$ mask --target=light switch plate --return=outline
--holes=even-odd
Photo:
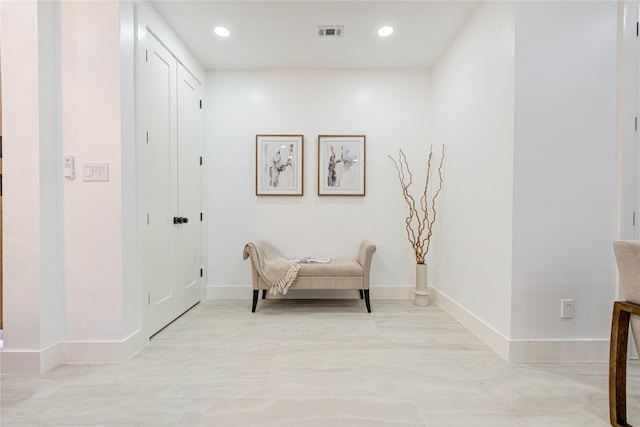
[[[83,181],[109,181],[109,163],[83,163],[82,169],[82,173]]]
[[[64,167],[63,165],[64,173],[64,177],[68,179],[75,179],[75,165],[74,156],[72,155],[65,155],[64,158]]]

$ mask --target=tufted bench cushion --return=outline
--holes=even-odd
[[[328,263],[301,263],[299,272],[298,273],[298,278],[309,276],[327,276],[332,277],[341,276],[354,276],[363,277],[363,268],[356,260],[350,259],[333,259]]]

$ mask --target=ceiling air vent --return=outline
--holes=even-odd
[[[342,37],[343,33],[343,26],[318,26],[318,36],[322,38],[327,38]]]

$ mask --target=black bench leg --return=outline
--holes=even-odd
[[[259,292],[259,290],[253,290],[253,299],[252,308],[252,312],[255,312],[258,300]]]
[[[263,300],[266,299],[267,290],[265,288],[262,292],[262,298]]]
[[[367,309],[368,313],[371,313],[369,289],[365,289],[364,291],[363,289],[365,302]]]
[[[360,299],[363,299],[364,298],[364,294],[362,289],[359,290],[360,295]]]

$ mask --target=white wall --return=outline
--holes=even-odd
[[[396,155],[399,148],[406,149],[416,175],[423,174],[431,131],[430,94],[430,75],[428,71],[348,71],[293,70],[289,71],[211,71],[207,76],[205,117],[206,127],[205,163],[207,167],[208,277],[209,295],[216,297],[249,297],[251,280],[249,263],[242,260],[242,250],[247,241],[267,240],[286,256],[355,257],[360,240],[369,239],[379,247],[372,266],[372,298],[387,296],[385,288],[414,286],[414,259],[403,229],[405,211],[395,170],[387,154]],[[367,168],[365,197],[317,197],[317,138],[318,134],[366,134]],[[304,197],[256,197],[255,192],[255,135],[268,134],[304,134]]]
[[[49,347],[60,339],[64,333],[60,245],[61,245],[60,182],[57,178],[60,167],[58,161],[59,134],[55,109],[57,100],[55,53],[57,49],[55,33],[56,9],[52,3],[40,5],[34,2],[3,2],[0,28],[2,42],[4,151],[3,210],[3,279],[5,350],[2,355],[3,370],[5,366],[14,367],[16,372],[40,372],[58,363],[57,355],[52,355],[51,360],[41,357],[40,350]]]
[[[59,89],[57,83],[59,78],[58,57],[59,51],[58,22],[56,18],[59,12],[58,5],[54,3],[47,3],[38,6],[39,68],[39,79],[38,86],[40,94],[39,102],[40,174],[40,198],[41,255],[40,263],[42,284],[40,298],[41,346],[46,348],[58,342],[66,330],[63,313],[64,302],[63,291],[63,255],[59,249],[62,239],[62,184],[59,178],[61,169],[61,131],[59,123]]]
[[[77,179],[64,181],[65,278],[68,339],[72,341],[95,340],[122,340],[122,228],[121,173],[120,66],[119,7],[110,2],[61,2],[61,108],[62,132],[65,154],[75,154]],[[82,162],[109,162],[109,182],[87,182],[82,179]]]
[[[506,2],[488,2],[481,4],[465,27],[433,69],[433,114],[435,126],[435,140],[446,145],[447,153],[439,245],[434,248],[436,280],[433,285],[438,288],[439,302],[447,309],[469,314],[486,327],[505,337],[510,335],[511,305],[511,253],[514,110],[514,35],[513,4]],[[495,347],[503,356],[506,350]]]
[[[144,341],[128,339],[140,329],[140,289],[137,283],[135,265],[125,265],[124,239],[131,242],[122,223],[130,216],[135,218],[135,199],[122,188],[133,184],[121,180],[122,144],[131,143],[133,135],[133,3],[100,2],[2,2],[2,45],[5,169],[4,249],[5,347],[2,356],[2,373],[40,373],[62,362],[100,362],[121,361],[140,348]],[[82,162],[108,162],[110,167],[109,183],[82,182]],[[62,152],[76,155],[77,180],[64,180],[62,170]],[[121,32],[121,23],[129,23],[126,31]],[[128,179],[133,176],[129,162]]]
[[[433,70],[434,118],[436,137],[451,146],[448,157],[442,228],[442,245],[437,248],[438,260],[435,264],[440,303],[509,360],[606,360],[615,275],[611,243],[615,238],[618,213],[616,205],[616,52],[618,12],[616,2],[490,2],[482,4],[465,28]],[[577,314],[573,320],[560,320],[560,298],[574,298]]]
[[[523,2],[516,5],[516,84],[514,208],[512,339],[598,339],[606,343],[609,333],[615,274],[612,245],[616,235],[616,166],[615,159],[617,2]],[[575,299],[575,319],[560,320],[560,298]]]

